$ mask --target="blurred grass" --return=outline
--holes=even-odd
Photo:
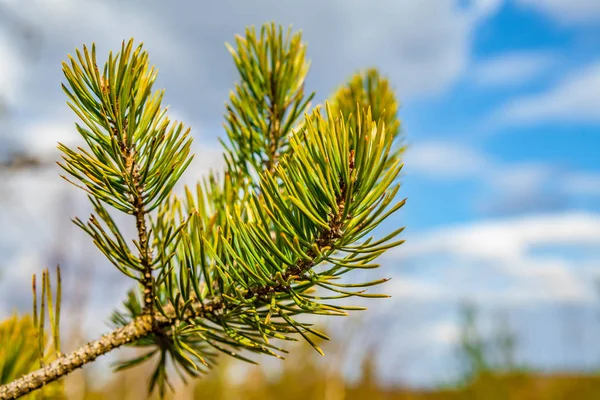
[[[384,385],[377,378],[375,351],[367,351],[362,361],[357,361],[356,346],[364,342],[357,334],[370,336],[365,327],[348,326],[330,342],[320,341],[319,345],[325,350],[326,357],[322,357],[304,342],[291,345],[288,360],[260,359],[262,366],[255,366],[225,357],[220,358],[218,366],[203,377],[187,384],[175,382],[176,392],[168,395],[169,400],[280,400],[495,400],[595,400],[600,399],[600,371],[557,373],[540,372],[516,363],[517,358],[514,334],[507,325],[499,325],[494,336],[486,339],[480,334],[476,307],[466,303],[461,310],[462,320],[457,345],[458,355],[461,362],[455,381],[442,387],[418,390],[410,387]],[[152,365],[147,363],[138,367],[118,373],[108,375],[108,382],[101,383],[97,368],[86,368],[29,397],[35,399],[64,399],[63,388],[66,392],[66,398],[76,400],[153,400],[159,397],[147,395],[147,384]],[[35,331],[30,316],[19,317],[14,316],[0,323],[0,368],[0,383],[6,383],[36,367],[37,348],[31,346],[35,341]],[[360,372],[358,378],[351,381],[345,380],[341,368],[356,363]],[[71,335],[71,345],[84,339]]]
[[[21,317],[15,315],[0,322],[0,385],[8,383],[40,367],[39,360],[39,350],[37,346],[37,330],[34,325],[31,317],[28,315]],[[35,400],[41,400],[60,399],[64,398],[63,391],[63,385],[60,381],[51,384],[40,390],[24,397],[24,399]],[[46,349],[47,355],[43,356],[46,362],[52,361],[54,348]]]
[[[253,400],[450,400],[502,400],[506,399],[523,400],[595,400],[600,399],[600,375],[591,373],[581,374],[549,374],[527,370],[501,371],[488,368],[481,371],[470,371],[470,376],[444,388],[437,388],[416,390],[400,386],[386,386],[377,381],[375,359],[368,354],[360,366],[360,378],[351,382],[345,381],[340,370],[341,360],[346,360],[348,346],[329,347],[325,358],[316,355],[310,346],[303,343],[294,346],[288,359],[282,362],[276,362],[268,368],[248,365],[223,357],[218,367],[207,375],[187,385],[179,385],[176,395],[171,394],[168,399]],[[157,399],[146,394],[146,382],[150,369],[148,365],[113,375],[109,383],[99,390],[86,390],[78,397],[68,397],[86,400],[106,400],[110,399],[131,400]]]
[[[296,358],[293,367],[284,367],[281,375],[274,379],[266,375],[260,368],[248,367],[250,371],[243,380],[234,383],[228,376],[226,367],[220,367],[211,374],[198,380],[188,387],[181,387],[175,396],[171,395],[168,399],[253,400],[415,400],[467,400],[471,399],[500,400],[508,399],[521,400],[563,400],[572,399],[591,400],[600,398],[600,376],[594,375],[522,373],[498,374],[488,373],[480,375],[467,384],[445,389],[416,390],[403,387],[387,387],[380,384],[368,372],[368,362],[363,369],[363,374],[359,380],[351,383],[344,382],[337,373],[332,373],[308,359],[301,361]],[[111,383],[99,391],[89,391],[82,398],[86,400],[106,400],[111,399],[132,400],[157,399],[146,395],[145,390],[146,375],[137,370],[115,375]]]

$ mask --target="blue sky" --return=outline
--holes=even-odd
[[[165,87],[172,114],[194,128],[196,158],[185,178],[190,183],[209,168],[222,166],[217,138],[222,132],[223,103],[237,76],[224,44],[250,24],[258,25],[271,20],[303,31],[312,65],[307,84],[322,102],[357,69],[376,66],[390,79],[402,104],[399,114],[408,145],[401,195],[408,198],[407,205],[379,231],[406,224],[405,244],[381,258],[382,268],[375,274],[394,277],[383,289],[393,295],[391,299],[370,304],[364,320],[382,327],[368,339],[380,345],[381,378],[425,385],[451,379],[455,369],[459,303],[470,298],[481,307],[483,333],[490,333],[498,312],[506,313],[519,339],[519,357],[524,363],[544,369],[589,368],[600,365],[597,283],[600,276],[600,5],[597,0],[428,0],[351,2],[341,0],[296,2],[261,1],[222,1],[217,4],[182,1],[175,6],[161,2],[94,0],[0,0],[3,10],[33,26],[42,39],[35,58],[28,57],[22,40],[0,24],[0,90],[8,104],[9,119],[2,122],[1,140],[14,142],[43,157],[56,158],[55,141],[77,143],[73,121],[58,83],[62,81],[60,62],[77,47],[96,41],[100,54],[119,47],[122,39],[143,41],[159,71],[158,86]],[[6,178],[0,223],[0,316],[15,308],[28,309],[29,274],[60,261],[75,294],[82,279],[92,279],[83,329],[90,337],[105,329],[104,321],[129,285],[69,223],[69,218],[89,212],[84,196],[60,181],[57,168],[39,173],[21,173]]]
[[[442,174],[432,171],[426,178],[420,174],[408,174],[406,180],[413,213],[407,217],[407,224],[414,229],[426,229],[434,226],[489,216],[494,210],[472,206],[476,198],[489,189],[480,179],[469,175],[464,164],[478,157],[496,163],[498,169],[507,168],[506,174],[527,174],[526,165],[539,167],[538,180],[530,183],[540,186],[536,194],[528,185],[528,200],[509,208],[512,214],[578,208],[597,210],[599,185],[597,180],[600,167],[598,125],[600,114],[594,101],[597,97],[593,80],[598,81],[600,50],[600,26],[592,20],[562,20],[548,10],[528,6],[508,1],[474,30],[471,51],[472,66],[442,93],[435,97],[404,104],[401,113],[409,141],[417,147],[425,141],[434,146],[444,143],[452,144],[463,158],[463,165],[453,164],[459,179],[439,179]],[[568,180],[573,175],[590,177],[591,192],[545,187],[556,178]],[[585,74],[591,75],[588,93],[570,93],[567,86],[574,81],[585,78]],[[500,193],[496,191],[489,197],[501,196],[492,207],[493,199],[482,199],[493,208],[506,204],[523,193]],[[529,105],[529,115],[519,117],[513,109],[521,104]],[[559,97],[543,109],[535,110],[536,103],[541,107],[554,96]],[[553,112],[554,107],[563,108],[560,113]],[[578,106],[578,101],[585,101],[587,105]],[[411,168],[409,157],[407,171]]]

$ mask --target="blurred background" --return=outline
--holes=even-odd
[[[393,279],[380,288],[393,298],[368,302],[369,311],[325,325],[333,340],[324,346],[327,357],[320,357],[306,344],[296,344],[289,361],[261,360],[260,368],[224,359],[217,371],[179,391],[175,398],[246,399],[405,399],[418,398],[545,399],[600,398],[600,147],[600,0],[457,0],[363,1],[321,0],[297,2],[266,1],[50,0],[0,0],[0,319],[30,309],[30,276],[60,263],[64,277],[63,348],[68,351],[106,331],[110,311],[119,306],[130,284],[68,219],[90,212],[85,195],[59,178],[57,141],[70,145],[78,144],[73,115],[61,90],[61,62],[78,47],[95,42],[101,62],[131,36],[143,43],[160,72],[156,86],[166,88],[165,104],[170,104],[170,115],[192,127],[196,157],[183,179],[190,184],[209,169],[222,167],[220,144],[225,100],[238,77],[224,44],[250,25],[272,21],[302,31],[312,65],[306,86],[317,92],[316,103],[323,102],[356,71],[375,66],[390,79],[402,104],[399,114],[408,147],[400,196],[409,198],[406,206],[378,230],[380,234],[404,225],[406,243],[381,257],[382,267],[368,275]],[[125,353],[120,350],[66,379],[71,399],[145,399],[147,370],[141,368],[112,376],[109,364]]]

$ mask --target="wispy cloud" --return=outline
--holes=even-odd
[[[476,84],[480,86],[493,86],[512,87],[521,85],[544,77],[547,71],[557,60],[556,55],[550,52],[538,51],[530,51],[512,52],[499,55],[479,61],[474,67],[470,78]]]
[[[568,254],[568,249],[575,249],[590,262],[600,262],[600,214],[572,212],[561,214],[535,215],[530,217],[481,221],[424,232],[408,241],[401,248],[388,253],[385,257],[388,263],[394,260],[404,266],[415,265],[428,271],[415,283],[407,285],[402,281],[397,287],[391,286],[392,293],[401,296],[405,288],[425,288],[426,295],[414,294],[416,299],[428,300],[444,299],[458,301],[464,298],[472,298],[486,304],[522,304],[542,302],[589,302],[595,299],[594,279],[600,278],[597,271],[578,267],[580,261],[574,260]],[[553,249],[549,253],[544,249]]]
[[[158,84],[167,88],[166,101],[180,107],[190,115],[194,115],[206,126],[219,126],[223,109],[222,105],[237,78],[230,56],[222,44],[251,24],[258,25],[273,20],[284,25],[294,24],[294,29],[303,29],[313,67],[308,83],[323,99],[356,70],[376,64],[391,80],[403,101],[418,96],[437,96],[458,79],[469,64],[470,48],[475,28],[497,8],[499,0],[477,0],[462,8],[452,0],[426,0],[415,2],[384,1],[348,7],[345,1],[297,3],[282,3],[272,0],[254,1],[251,6],[242,1],[223,1],[206,7],[196,2],[180,2],[177,8],[163,2],[150,2],[141,8],[132,2],[58,0],[19,2],[0,0],[7,3],[14,13],[38,28],[43,35],[43,52],[38,64],[28,66],[28,81],[13,79],[22,68],[11,68],[11,75],[6,78],[21,95],[18,106],[22,115],[53,113],[65,103],[58,83],[62,80],[59,63],[77,47],[95,41],[102,61],[106,52],[131,37],[144,42],[150,53],[151,59],[160,69]],[[16,60],[13,50],[5,59]],[[10,33],[2,31],[0,43]]]
[[[511,123],[545,123],[557,121],[587,121],[600,122],[600,112],[598,112],[598,104],[600,104],[600,61],[580,70],[574,71],[555,86],[545,91],[539,93],[516,98],[505,105],[495,117],[499,121],[503,121]]]
[[[414,143],[406,155],[406,173],[439,182],[468,181],[479,186],[479,197],[475,200],[477,209],[485,214],[506,215],[555,210],[567,208],[570,202],[575,199],[591,199],[600,197],[600,172],[592,170],[578,170],[557,166],[546,162],[518,161],[507,162],[484,152],[473,146],[463,143],[444,140],[431,140]]]
[[[3,60],[0,63],[0,100],[6,101],[11,103],[19,101],[19,92],[26,74],[25,61],[14,44],[14,40],[10,40],[10,38],[0,29],[0,60]]]
[[[524,7],[536,9],[548,15],[560,23],[570,24],[600,20],[600,2],[593,0],[518,0],[518,3]]]
[[[432,140],[415,143],[411,146],[405,157],[406,169],[407,173],[416,173],[420,175],[424,175],[438,179],[452,179],[471,178],[488,170],[491,166],[486,157],[475,149],[469,146],[460,143],[440,140]]]
[[[568,175],[566,180],[562,184],[565,190],[575,195],[592,196],[600,196],[600,173],[580,173],[573,173]]]

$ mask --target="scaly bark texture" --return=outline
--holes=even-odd
[[[119,144],[121,155],[127,171],[132,171],[130,176],[125,175],[124,179],[129,180],[133,190],[130,194],[130,202],[134,209],[134,215],[136,219],[136,226],[138,233],[139,256],[143,270],[143,276],[141,282],[144,288],[144,313],[152,317],[154,314],[153,302],[154,296],[154,280],[152,274],[152,258],[151,251],[149,247],[149,234],[146,225],[146,216],[147,212],[144,207],[144,191],[140,176],[139,166],[137,162],[138,153],[134,144],[129,148],[125,136],[119,141],[117,122],[108,117],[111,125],[113,135]],[[128,122],[127,117],[124,121],[124,126],[123,130],[127,131]]]
[[[0,399],[4,400],[11,399],[16,399],[58,379],[63,376],[107,353],[114,349],[136,340],[146,335],[152,331],[152,319],[148,316],[143,316],[133,321],[129,324],[121,328],[117,329],[95,341],[88,343],[72,353],[63,356],[42,368],[20,378],[7,385],[0,387]]]

